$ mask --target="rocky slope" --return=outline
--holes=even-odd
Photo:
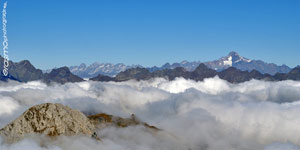
[[[96,130],[100,130],[106,127],[111,127],[124,128],[124,127],[140,125],[145,126],[150,132],[155,131],[161,131],[157,127],[151,126],[146,123],[140,121],[133,115],[129,118],[123,118],[110,115],[104,113],[88,116],[88,117],[79,111],[70,108],[61,104],[46,103],[44,104],[36,105],[30,108],[26,111],[19,117],[15,120],[10,123],[0,130],[0,135],[4,137],[7,142],[12,143],[18,141],[22,139],[27,135],[34,134],[41,134],[53,137],[63,135],[68,136],[83,135],[99,140],[99,138],[96,133]]]
[[[64,106],[60,104],[55,104],[48,103],[44,104],[37,105],[32,107],[26,111],[18,118],[0,130],[0,135],[5,136],[7,140],[13,142],[22,139],[25,135],[32,134],[36,133],[45,134],[49,136],[54,136],[63,135],[70,136],[74,135],[83,134],[92,137],[94,134],[95,127],[84,114],[76,110],[72,110],[70,107]]]

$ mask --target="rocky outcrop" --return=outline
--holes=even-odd
[[[43,134],[50,136],[56,136],[61,135],[70,136],[82,134],[91,137],[96,137],[95,132],[95,127],[84,114],[77,110],[73,110],[70,108],[61,104],[46,103],[38,105],[32,107],[26,111],[18,118],[0,130],[0,135],[4,136],[9,142],[13,142],[22,139],[25,135],[38,133]]]
[[[106,127],[110,127],[123,128],[130,126],[135,126],[139,125],[143,126],[151,132],[159,131],[161,130],[155,127],[156,126],[151,126],[146,123],[140,121],[133,115],[129,118],[123,118],[103,113],[89,116],[88,117],[79,111],[70,108],[61,104],[46,103],[44,104],[36,105],[30,108],[14,121],[10,123],[0,130],[0,135],[4,137],[8,143],[12,143],[20,140],[27,135],[34,134],[41,134],[53,137],[63,135],[67,136],[84,135],[95,139],[100,140],[96,134],[96,130],[100,130]]]
[[[123,127],[133,126],[142,125],[149,129],[156,131],[157,131],[161,130],[157,128],[158,127],[148,125],[147,123],[142,122],[138,119],[136,118],[134,114],[132,114],[130,118],[123,118],[111,115],[106,114],[104,113],[100,113],[102,114],[98,114],[89,116],[88,117],[93,125],[98,129],[101,129],[109,126],[120,127],[125,128]]]

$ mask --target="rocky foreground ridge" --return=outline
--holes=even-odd
[[[84,135],[95,139],[100,140],[96,132],[97,129],[102,129],[109,126],[121,127],[125,127],[139,125],[143,125],[148,129],[152,131],[158,131],[159,129],[146,123],[141,122],[133,115],[129,118],[123,118],[110,115],[102,113],[90,116],[86,116],[81,112],[70,108],[61,104],[46,103],[44,104],[36,105],[30,108],[26,111],[19,117],[15,120],[10,123],[0,130],[0,135],[4,137],[8,142],[12,143],[20,140],[27,135],[34,134],[41,134],[53,137],[61,135],[69,136],[80,135]]]

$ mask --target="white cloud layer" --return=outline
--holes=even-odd
[[[146,131],[144,127],[139,126],[119,129],[115,128],[108,128],[97,132],[103,142],[97,142],[86,137],[77,136],[73,137],[66,137],[62,136],[55,140],[38,135],[32,135],[15,144],[6,144],[0,136],[0,150],[80,150],[84,149],[125,150],[139,149],[148,150],[185,150],[218,150],[222,149],[231,150],[298,150],[300,145],[300,101],[300,82],[293,81],[270,82],[254,80],[238,84],[231,84],[216,77],[207,79],[202,82],[197,82],[181,78],[171,81],[159,78],[148,81],[130,81],[118,83],[112,82],[105,83],[89,81],[78,83],[69,83],[62,85],[47,86],[40,82],[18,83],[12,82],[0,84],[0,129],[12,121],[33,105],[47,102],[60,103],[88,114],[93,114],[102,112],[128,118],[133,113],[141,120],[164,130],[154,135]]]

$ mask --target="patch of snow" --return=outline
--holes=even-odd
[[[183,65],[188,63],[189,62],[185,60],[180,63]]]
[[[73,68],[72,67],[71,72],[76,71],[79,69],[77,68]]]
[[[248,62],[248,63],[252,61],[252,60],[245,58],[240,56],[239,59],[234,62],[235,63],[239,63],[237,62],[243,61]]]
[[[229,56],[228,59],[223,61],[224,66],[225,65],[232,66],[232,56]]]

